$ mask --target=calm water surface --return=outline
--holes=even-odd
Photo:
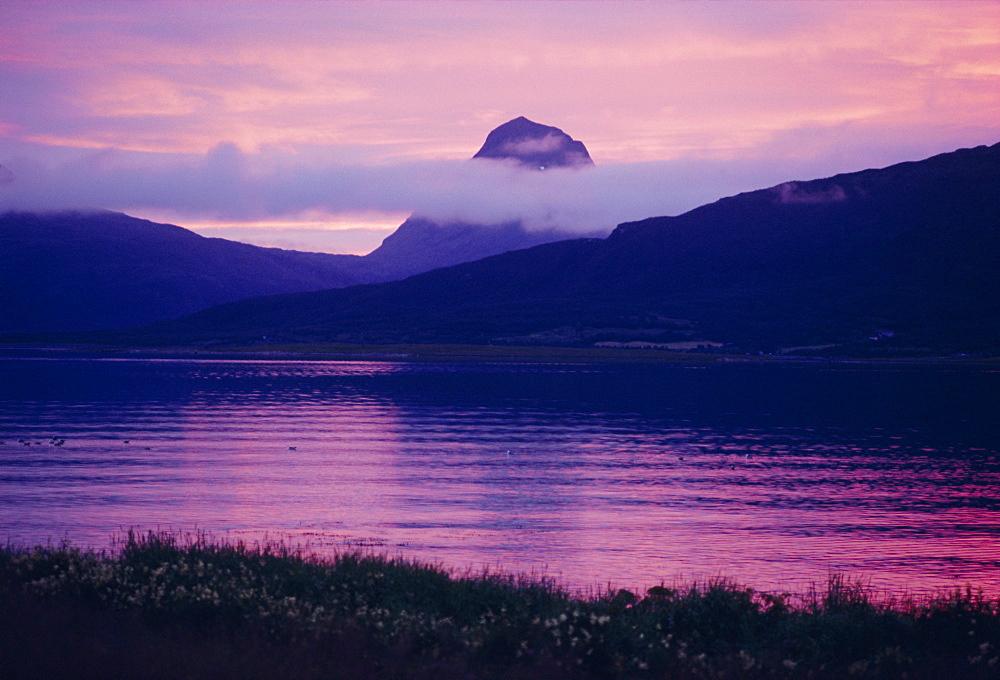
[[[0,362],[0,539],[21,545],[63,540],[101,548],[127,528],[202,529],[222,538],[286,538],[321,553],[360,547],[451,566],[543,573],[570,587],[636,587],[722,575],[759,588],[802,590],[837,570],[860,576],[881,588],[925,591],[969,583],[1000,594],[1000,372],[990,368],[839,365],[723,365],[704,368],[641,366],[33,358],[7,357]]]

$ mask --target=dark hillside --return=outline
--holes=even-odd
[[[677,217],[662,217],[621,225],[609,238],[563,241],[430,272],[397,282],[234,303],[119,338],[126,341],[194,343],[289,341],[530,343],[584,345],[633,342],[655,343],[715,341],[739,349],[773,350],[796,346],[828,345],[868,352],[995,352],[1000,346],[1000,145],[942,154],[927,160],[807,182],[795,182],[727,198]]]
[[[189,313],[223,302],[272,293],[322,289],[352,284],[358,280],[350,271],[355,258],[257,247],[221,239],[205,238],[178,226],[160,224],[105,211],[40,214],[12,213],[0,214],[0,297],[5,301],[0,316],[0,332],[84,330],[133,326]]]

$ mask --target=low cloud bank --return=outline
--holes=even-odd
[[[757,161],[685,160],[599,166],[580,169],[526,170],[512,163],[492,160],[428,161],[383,165],[347,165],[273,153],[245,154],[233,144],[220,144],[205,155],[164,157],[113,150],[87,151],[47,164],[21,156],[0,159],[14,179],[0,186],[0,209],[33,211],[100,208],[125,211],[160,210],[193,219],[239,221],[285,218],[316,212],[331,214],[368,211],[411,213],[440,221],[460,221],[489,224],[521,220],[529,229],[557,229],[581,233],[608,233],[620,222],[662,215],[674,215],[733,193],[772,186],[787,179],[797,168]]]

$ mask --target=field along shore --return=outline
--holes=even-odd
[[[644,592],[615,590],[584,595],[570,593],[544,578],[485,572],[455,573],[437,566],[358,551],[322,558],[281,543],[250,544],[214,540],[203,534],[127,533],[106,550],[85,550],[69,544],[0,548],[0,674],[0,678],[316,678],[347,679],[654,678],[684,679],[831,678],[994,678],[1000,675],[1000,602],[971,587],[939,594],[907,597],[885,595],[840,574],[804,593],[761,592],[723,578],[698,583],[654,585]]]

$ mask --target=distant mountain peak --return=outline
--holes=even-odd
[[[433,269],[476,260],[513,250],[519,250],[550,242],[585,236],[604,236],[604,233],[584,234],[559,228],[529,230],[517,219],[501,223],[487,224],[469,223],[457,218],[441,222],[425,216],[413,215],[382,241],[381,245],[365,257],[366,262],[377,263],[380,273],[387,278],[401,278]],[[515,161],[524,168],[532,170],[560,167],[580,168],[594,165],[583,143],[574,140],[559,128],[538,124],[522,116],[507,122],[490,132],[483,146],[472,158]]]
[[[595,165],[583,143],[575,140],[557,127],[542,125],[521,116],[505,123],[490,132],[482,148],[472,158],[503,159],[517,160],[522,166],[541,170],[554,167],[582,167]]]

